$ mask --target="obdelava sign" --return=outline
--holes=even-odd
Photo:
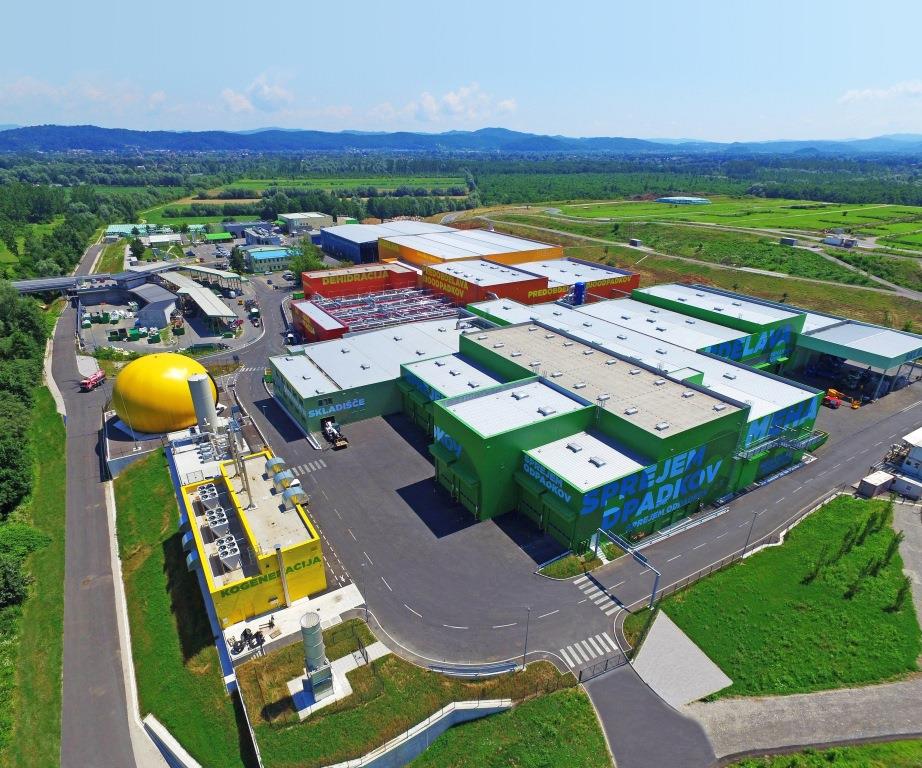
[[[627,476],[590,491],[583,496],[582,516],[602,511],[601,529],[609,530],[617,526],[629,531],[637,529],[705,497],[714,489],[725,458],[708,454],[708,445],[702,445],[670,457]]]
[[[770,361],[774,362],[786,355],[790,347],[793,334],[791,326],[786,324],[782,326],[707,347],[705,351],[729,360],[740,361],[768,354]]]
[[[220,590],[220,596],[226,597],[258,586],[265,583],[278,579],[280,575],[279,569],[235,583],[224,589]],[[313,557],[285,567],[286,576],[314,565],[319,565],[323,562],[320,556]]]

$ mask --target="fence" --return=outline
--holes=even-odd
[[[604,659],[597,663],[580,669],[577,676],[578,682],[582,683],[616,668],[623,666],[628,663],[628,656],[620,650],[618,654]]]

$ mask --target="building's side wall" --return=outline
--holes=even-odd
[[[347,328],[340,324],[336,327],[332,328],[325,328],[316,323],[302,310],[293,302],[290,306],[293,323],[301,336],[305,339],[312,341],[322,341],[341,337],[346,332]]]
[[[492,254],[483,257],[491,261],[508,265],[520,264],[525,262],[558,259],[564,257],[564,252],[562,246],[552,245],[546,245],[545,247],[533,250],[519,251],[515,251],[504,253]]]
[[[362,252],[359,243],[354,242],[338,236],[326,230],[321,230],[321,247],[324,252],[336,259],[350,261],[357,263],[362,263]]]

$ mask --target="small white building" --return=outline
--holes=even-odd
[[[908,451],[901,465],[901,471],[906,475],[916,478],[922,479],[922,427],[903,437],[903,441],[908,447]]]
[[[151,247],[168,246],[172,244],[181,244],[182,240],[182,237],[180,233],[167,233],[163,234],[152,234],[146,239],[148,240],[147,245]]]
[[[324,227],[329,227],[334,225],[334,220],[332,215],[317,212],[297,212],[293,213],[280,214],[278,218],[286,232],[289,234],[297,234],[310,231],[317,231]]]

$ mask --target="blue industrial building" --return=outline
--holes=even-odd
[[[272,232],[271,227],[249,227],[244,230],[244,237],[247,245],[281,245],[282,240],[280,235]]]
[[[321,229],[321,248],[328,255],[341,261],[350,261],[358,264],[378,261],[378,238],[458,231],[449,227],[426,222],[400,220],[376,225],[348,224]]]

